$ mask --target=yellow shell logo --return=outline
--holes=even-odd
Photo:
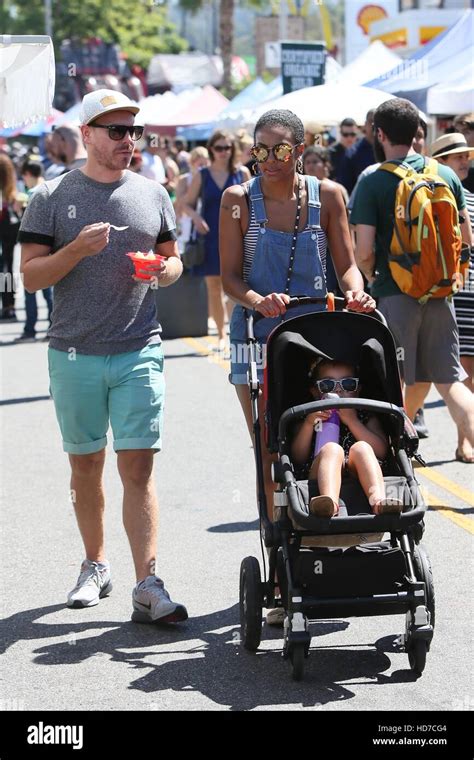
[[[365,5],[359,12],[357,18],[357,23],[366,35],[368,35],[371,24],[375,21],[388,17],[387,11],[382,7],[378,5]]]

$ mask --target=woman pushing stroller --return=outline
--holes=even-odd
[[[330,180],[317,181],[314,177],[302,177],[299,173],[304,145],[304,128],[300,119],[291,111],[273,110],[264,114],[257,123],[254,136],[255,144],[251,150],[259,174],[248,182],[227,189],[222,197],[220,223],[220,249],[222,281],[225,291],[237,304],[233,312],[230,330],[232,360],[230,382],[234,384],[251,434],[252,430],[251,400],[247,380],[248,360],[245,309],[255,310],[267,318],[255,325],[255,335],[263,352],[268,335],[285,313],[290,296],[303,294],[318,297],[327,295],[326,279],[332,264],[349,309],[365,313],[373,311],[376,302],[363,290],[363,279],[355,263],[344,204],[338,189]],[[271,477],[271,457],[262,441],[264,479],[268,513],[272,514],[274,484]],[[260,383],[263,379],[263,360],[258,368]],[[261,397],[258,410],[263,419],[263,401]]]
[[[386,498],[384,480],[381,466],[387,454],[388,442],[381,425],[376,417],[355,409],[341,407],[336,414],[341,424],[334,427],[339,440],[326,441],[318,450],[317,433],[333,414],[330,410],[319,411],[308,414],[297,430],[292,445],[292,458],[296,465],[310,464],[309,479],[317,480],[319,495],[310,499],[309,509],[311,513],[320,517],[332,517],[338,514],[342,474],[345,469],[358,479],[373,511],[376,514],[401,513],[403,505],[400,499]],[[353,398],[358,396],[359,381],[354,366],[338,361],[323,360],[312,363],[309,373],[311,395],[317,400],[335,392],[342,398]]]

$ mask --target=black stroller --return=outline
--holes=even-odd
[[[265,572],[265,552],[262,545],[264,581],[257,558],[250,556],[242,561],[240,575],[240,603],[241,643],[248,651],[258,650],[262,632],[262,609],[282,606],[285,611],[283,657],[290,661],[294,680],[301,680],[311,641],[308,620],[341,617],[406,614],[406,628],[399,641],[408,655],[410,667],[418,676],[422,673],[433,635],[435,618],[433,578],[430,562],[421,544],[425,506],[412,467],[411,458],[424,462],[417,454],[418,436],[402,408],[402,398],[395,343],[382,315],[374,311],[370,316],[343,310],[344,299],[331,299],[332,311],[306,313],[281,322],[268,337],[264,382],[266,446],[279,456],[273,466],[273,479],[277,488],[274,498],[274,523],[268,519],[262,464],[254,323],[261,315],[247,319],[249,355],[249,384],[251,392],[261,538],[268,552],[268,576]],[[390,443],[384,478],[387,494],[403,500],[402,514],[374,515],[356,478],[343,478],[338,517],[313,517],[308,508],[310,497],[317,494],[317,484],[291,462],[292,427],[312,411],[344,407],[376,412]],[[358,366],[361,383],[368,397],[316,401],[308,398],[307,375],[309,361],[317,356],[347,361]],[[291,299],[289,308],[321,303],[323,299],[300,297]]]

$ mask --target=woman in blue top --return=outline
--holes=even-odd
[[[304,147],[304,128],[300,119],[289,110],[272,110],[264,114],[256,125],[252,153],[258,163],[259,175],[243,185],[227,188],[222,197],[220,224],[220,252],[222,279],[225,292],[236,302],[231,321],[231,381],[235,386],[251,436],[252,421],[249,389],[247,385],[247,369],[245,309],[255,310],[270,319],[262,320],[255,325],[255,334],[263,348],[269,333],[286,312],[286,306],[291,295],[326,296],[325,274],[327,253],[329,249],[339,283],[349,309],[365,313],[375,309],[375,301],[363,289],[363,279],[355,263],[344,202],[340,191],[333,182],[300,175],[298,170]],[[274,485],[271,478],[271,457],[264,444],[262,431],[262,446],[266,496],[269,513],[272,520]],[[299,312],[299,308],[289,312],[290,318]],[[261,401],[260,415],[263,420],[264,409]],[[260,382],[263,374],[260,367]]]
[[[185,198],[185,211],[191,218],[198,233],[205,235],[205,258],[203,264],[192,269],[193,274],[205,277],[208,295],[208,305],[209,315],[216,323],[218,331],[219,348],[224,349],[226,340],[225,323],[224,294],[220,274],[220,268],[218,244],[219,234],[219,211],[222,194],[226,188],[237,185],[250,178],[250,173],[247,167],[238,167],[236,143],[231,134],[223,129],[213,132],[207,146],[211,163],[209,167],[203,168],[194,176]],[[196,207],[201,198],[200,214]]]

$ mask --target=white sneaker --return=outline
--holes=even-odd
[[[75,587],[69,594],[67,600],[67,606],[77,608],[89,607],[97,605],[100,599],[108,594],[112,589],[112,585],[110,577],[110,567],[108,563],[99,563],[85,559],[82,564],[79,577]]]
[[[189,617],[186,609],[183,605],[173,602],[165,588],[162,580],[154,575],[150,575],[135,587],[132,594],[133,611],[132,616],[132,621],[140,623],[171,623],[183,621]]]

